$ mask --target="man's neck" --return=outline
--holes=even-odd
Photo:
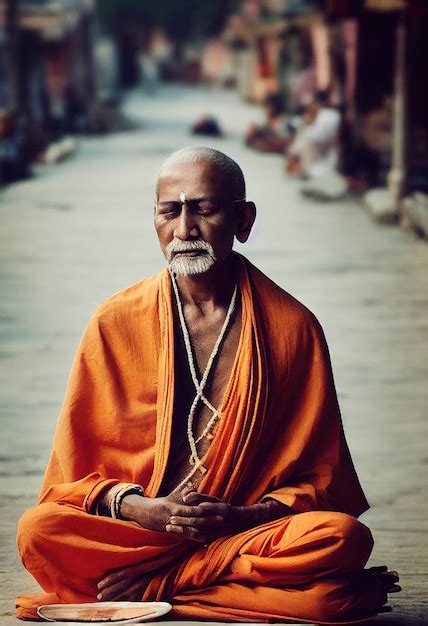
[[[238,260],[236,255],[232,253],[223,261],[217,263],[208,271],[197,275],[179,276],[176,278],[180,293],[180,296],[183,306],[190,306],[198,309],[202,314],[209,313],[219,307],[228,307],[236,282],[238,274]]]

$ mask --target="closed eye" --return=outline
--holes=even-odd
[[[160,215],[175,215],[179,213],[181,209],[181,203],[172,201],[171,202],[161,203],[163,204],[158,204],[156,208],[156,212]]]
[[[193,214],[207,216],[215,213],[219,211],[221,207],[215,199],[207,198],[200,198],[202,199],[187,200],[186,204],[188,208]],[[183,204],[177,201],[164,201],[166,202],[157,203],[155,208],[158,215],[162,215],[166,217],[172,217],[178,215],[181,211]]]
[[[214,203],[210,201],[205,201],[205,200],[197,203],[195,210],[198,214],[207,215],[214,213],[219,210],[219,206]]]

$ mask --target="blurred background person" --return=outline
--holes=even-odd
[[[292,141],[287,151],[287,171],[291,174],[296,174],[305,178],[314,178],[336,173],[338,164],[338,145],[341,116],[339,111],[329,103],[329,93],[321,92],[316,97],[305,109],[300,124]]]
[[[264,152],[283,153],[287,142],[288,135],[286,125],[286,120],[283,99],[280,93],[276,93],[268,94],[263,101],[263,110],[265,117],[265,123],[261,125],[255,124],[250,125],[246,134],[246,144],[250,147]]]

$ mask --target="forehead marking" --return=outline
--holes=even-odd
[[[182,202],[183,204],[186,200],[186,195],[184,191],[181,191],[179,196],[181,204]]]

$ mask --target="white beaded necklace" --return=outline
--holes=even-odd
[[[178,288],[173,272],[170,271],[171,278],[177,304],[177,307],[187,355],[190,370],[192,378],[196,391],[196,395],[189,411],[187,422],[187,436],[191,452],[190,461],[193,466],[191,471],[176,489],[178,489],[186,483],[196,472],[199,469],[204,472],[206,471],[198,454],[197,445],[201,440],[211,432],[217,422],[220,418],[220,414],[216,408],[210,403],[203,393],[213,364],[218,354],[219,349],[225,334],[227,330],[235,308],[238,288],[238,284],[236,283],[227,313],[221,330],[207,364],[200,383],[197,376],[189,333],[186,324]],[[195,411],[199,401],[201,401],[210,409],[213,414],[200,436],[196,440],[193,434],[193,423]]]

